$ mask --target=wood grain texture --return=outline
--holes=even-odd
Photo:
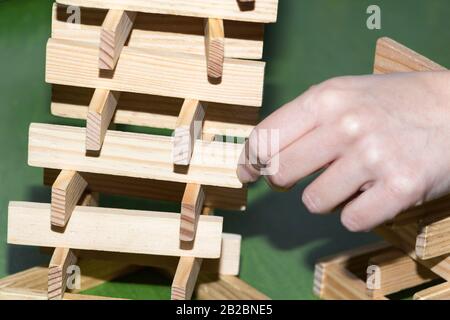
[[[49,247],[66,247],[75,249],[122,252],[145,254],[177,256],[190,256],[206,258],[220,258],[222,235],[222,217],[202,216],[199,222],[196,238],[190,250],[179,248],[179,233],[180,223],[179,214],[129,210],[88,207],[76,207],[72,215],[71,222],[66,228],[64,233],[53,232],[49,227],[49,219],[50,206],[46,204],[19,202],[10,202],[8,216],[8,243],[15,244]]]
[[[419,222],[419,231],[416,240],[415,250],[418,257],[424,260],[437,257],[444,255],[448,255],[450,252],[450,219],[447,212],[440,213],[442,218],[439,218],[439,214],[425,218]]]
[[[70,170],[62,170],[55,181],[52,186],[51,199],[51,225],[59,227],[65,227],[70,218],[75,207],[80,200],[87,186],[87,183],[84,179],[78,172]]]
[[[393,248],[385,252],[381,253],[370,258],[368,271],[371,271],[367,278],[368,282],[368,293],[371,297],[376,298],[381,296],[385,296],[426,283],[438,278],[434,273],[416,262],[400,250],[395,248]]]
[[[450,258],[448,255],[426,260],[422,260],[418,258],[415,251],[415,247],[418,227],[416,223],[410,225],[393,227],[383,226],[375,229],[376,234],[382,237],[396,247],[400,249],[420,264],[427,268],[440,277],[448,281],[450,280]]]
[[[111,9],[108,12],[102,25],[100,34],[99,57],[98,64],[99,62],[99,69],[114,70],[116,64],[120,57],[121,53],[126,41],[128,38],[132,29],[137,13],[129,11]]]
[[[200,18],[146,13],[140,12],[136,18],[127,45],[131,47],[142,48],[150,48],[201,55],[205,55],[204,36],[204,19]],[[109,10],[80,7],[80,24],[75,26],[68,21],[70,16],[67,12],[67,6],[55,3],[53,7],[52,22],[52,38],[88,42],[95,44],[99,46],[101,27],[108,11]],[[225,20],[224,24],[225,30],[225,57],[230,58],[253,59],[261,59],[263,52],[264,25],[259,23],[253,23]]]
[[[198,100],[186,99],[184,102],[179,115],[174,132],[173,158],[173,163],[176,165],[180,165],[185,166],[189,165],[192,155],[196,140],[201,138],[203,127],[203,123],[205,114],[205,110],[202,104]]]
[[[88,190],[93,192],[143,198],[162,201],[169,201],[181,203],[187,184],[174,182],[137,178],[79,172],[88,183]],[[247,186],[240,189],[209,186],[203,186],[205,194],[205,205],[216,208],[225,210],[242,211],[246,211],[247,193]],[[44,169],[44,185],[51,186],[59,174],[60,170],[50,169]]]
[[[450,217],[450,194],[443,197],[432,201],[431,201],[419,206],[411,208],[401,213],[395,217],[392,221],[393,224],[400,226],[418,222],[429,217],[438,216],[441,218],[445,217]]]
[[[112,119],[112,123],[142,126],[167,129],[175,129],[184,99],[129,93],[121,93],[117,107]],[[210,103],[202,103],[203,106],[207,107],[203,127],[203,135],[220,135],[232,137],[248,137],[258,122],[259,118],[259,108],[249,108],[244,106]],[[58,116],[86,120],[88,113],[88,107],[93,97],[95,89],[56,85],[52,85],[52,97],[51,110],[53,115]]]
[[[0,300],[48,300],[47,293],[45,290],[41,290],[22,288],[0,288]],[[114,298],[89,295],[77,294],[65,293],[62,300],[126,300],[122,299]]]
[[[415,294],[413,298],[415,300],[450,300],[450,283],[446,282],[441,284],[440,284],[423,290],[416,293]]]
[[[82,128],[64,126],[40,124],[31,124],[29,134],[28,164],[32,166],[68,170],[160,180],[235,188],[242,188],[242,184],[237,177],[236,170],[243,145],[218,142],[204,142],[200,140],[196,141],[195,151],[191,160],[191,164],[187,173],[179,173],[173,172],[172,153],[173,139],[171,137],[113,131],[107,131],[101,153],[98,157],[85,157],[84,139],[86,130]]]
[[[121,56],[114,71],[108,74],[98,73],[97,54],[98,49],[95,45],[88,43],[55,39],[49,39],[47,46],[46,79],[47,83],[94,88],[102,88],[111,90],[185,98],[198,99],[196,100],[261,107],[262,101],[265,62],[231,59],[225,59],[224,66],[224,75],[219,85],[209,83],[206,71],[206,62],[204,56],[148,49],[124,47]]]
[[[48,300],[62,300],[64,294],[66,290],[67,283],[68,277],[68,268],[73,265],[77,264],[77,258],[75,254],[71,249],[67,248],[55,248],[52,258],[49,265],[48,274]]]
[[[176,270],[171,289],[171,300],[190,300],[194,291],[200,269],[202,262],[202,258],[188,257],[180,257],[177,269]]]
[[[314,278],[314,284],[313,291],[316,296],[322,299],[329,300],[372,300],[372,297],[367,294],[366,285],[363,279],[365,279],[369,259],[373,256],[387,251],[391,246],[386,243],[377,243],[358,248],[320,259],[315,265]],[[380,296],[376,299],[385,299]]]
[[[90,102],[87,116],[86,131],[86,150],[96,152],[100,151],[107,130],[114,115],[118,102],[120,96],[120,92],[116,92],[104,89],[96,89]]]
[[[278,0],[260,0],[254,5],[241,5],[235,0],[154,0],[150,1],[146,0],[58,0],[57,2],[62,4],[106,9],[118,9],[134,11],[187,16],[220,18],[229,20],[233,20],[268,23],[275,22],[277,17]]]
[[[377,42],[374,69],[374,73],[379,74],[383,74],[397,72],[431,71],[443,71],[447,69],[397,42],[389,38],[384,37],[379,39]]]
[[[270,298],[266,295],[254,288],[244,281],[237,277],[233,276],[219,275],[220,276],[200,273],[195,291],[195,297],[200,300],[270,300]]]
[[[127,263],[131,265],[144,266],[160,268],[175,272],[179,261],[179,257],[171,256],[149,255],[100,251],[84,250],[76,250],[76,254],[82,261],[91,260],[91,259],[109,261],[112,263],[116,262]],[[221,255],[219,259],[203,259],[201,270],[201,274],[228,275],[235,276],[239,275],[240,258],[241,248],[241,235],[222,233]]]
[[[198,221],[203,209],[204,204],[205,194],[203,189],[201,185],[195,184],[187,184],[185,192],[182,201],[181,207],[181,211],[180,236],[180,241],[186,241],[190,242],[194,240],[196,232]]]
[[[222,19],[207,18],[209,19],[205,19],[205,45],[207,64],[207,73],[210,78],[221,78],[223,73],[223,67],[225,54],[224,53],[225,47],[224,49],[225,43],[224,24]]]

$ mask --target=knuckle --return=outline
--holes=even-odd
[[[381,164],[385,163],[388,159],[386,152],[386,144],[378,137],[374,136],[370,136],[365,139],[361,142],[362,156],[362,161],[366,166],[370,168],[377,167]]]
[[[341,135],[345,138],[349,139],[353,139],[358,137],[362,134],[363,130],[366,125],[366,122],[362,116],[358,114],[354,113],[346,113],[339,118],[338,123],[338,129]]]
[[[410,173],[404,173],[396,174],[392,176],[387,180],[386,185],[386,189],[388,193],[394,197],[400,198],[407,197],[415,196],[419,193],[421,189],[421,185],[420,180],[416,174]]]

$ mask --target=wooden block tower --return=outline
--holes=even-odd
[[[450,300],[450,195],[446,197],[430,202],[402,213],[389,223],[375,230],[386,242],[379,245],[365,247],[340,254],[323,260],[317,263],[315,271],[314,291],[317,296],[324,299],[349,299],[353,300],[388,299],[393,294],[422,285],[429,288],[417,290],[414,295],[415,300]],[[447,69],[388,38],[382,38],[377,43],[374,72],[378,74],[385,74],[395,72],[411,72],[442,71]]]
[[[30,125],[28,165],[44,168],[44,183],[52,188],[50,204],[10,202],[8,216],[8,243],[12,244],[55,248],[48,268],[34,268],[0,281],[0,298],[47,299],[97,299],[66,292],[69,267],[77,264],[81,269],[81,289],[87,289],[103,279],[107,280],[131,270],[133,265],[161,267],[173,274],[171,299],[191,299],[198,279],[215,277],[216,281],[208,281],[197,286],[197,297],[225,299],[262,299],[266,297],[238,279],[241,236],[222,233],[222,217],[212,215],[214,208],[245,211],[247,191],[237,178],[236,170],[244,139],[248,136],[256,123],[262,102],[265,64],[262,60],[264,23],[276,22],[278,0],[172,0],[160,1],[138,0],[58,0],[53,6],[52,35],[47,44],[46,81],[52,85],[51,113],[57,116],[86,120],[86,128],[34,123]],[[98,207],[98,196],[103,193],[170,201],[181,203],[181,212],[171,213],[104,208]],[[116,124],[174,130],[172,136],[113,130]],[[88,272],[102,276],[86,278]],[[224,141],[225,136],[234,138]]]

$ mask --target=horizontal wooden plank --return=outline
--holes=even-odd
[[[382,226],[375,229],[375,232],[396,247],[400,249],[420,264],[427,268],[445,280],[450,281],[450,256],[448,255],[426,260],[422,260],[416,255],[415,248],[417,233],[417,224],[394,227]]]
[[[202,55],[205,55],[204,30],[204,19],[202,18],[144,13],[140,13],[135,20],[134,26],[128,41],[128,46],[139,48],[151,48]],[[71,12],[67,13],[67,6],[55,3],[53,7],[52,24],[52,38],[88,42],[99,45],[101,26],[108,10],[82,7],[80,11],[80,23],[75,27],[70,21]],[[230,58],[253,59],[261,59],[263,51],[264,24],[233,21],[224,21],[225,27],[225,57]]]
[[[381,253],[370,258],[368,272],[368,281],[366,282],[372,284],[368,289],[368,293],[373,297],[385,296],[424,284],[438,278],[436,275],[425,267],[419,264],[399,249],[395,248],[391,248],[386,252]],[[371,272],[369,275],[369,269]]]
[[[70,222],[63,233],[50,230],[50,205],[46,204],[23,202],[10,202],[8,212],[8,243],[13,244],[50,247],[65,247],[74,249],[104,251],[175,256],[189,256],[205,258],[219,258],[221,251],[223,218],[211,216],[202,216],[199,221],[196,238],[192,245],[192,249],[180,249],[179,235],[180,221],[179,213],[155,212],[78,206],[74,209]]]
[[[444,255],[448,255],[450,252],[450,218],[447,212],[441,213],[442,218],[438,218],[438,215],[431,216],[419,222],[419,230],[416,242],[416,253],[419,258],[424,260],[437,257]]]
[[[416,293],[414,296],[414,300],[450,300],[450,282],[446,282],[441,284],[428,288]]]
[[[122,93],[120,97],[116,111],[111,121],[116,124],[123,124],[167,129],[174,130],[180,110],[183,103],[183,99],[150,95],[130,93]],[[203,129],[203,134],[214,135],[220,135],[232,137],[248,137],[258,122],[260,108],[248,108],[250,107],[214,103],[201,103],[207,107]],[[58,116],[76,119],[86,119],[88,114],[88,107],[94,93],[94,89],[59,85],[52,85],[52,94],[51,111],[53,115]]]
[[[383,37],[378,40],[376,50],[374,68],[374,73],[379,74],[384,74],[396,72],[413,72],[436,71],[443,71],[447,69],[444,67],[423,56],[399,43],[387,37]]]
[[[76,127],[42,124],[35,123],[30,126],[29,137],[28,164],[32,166],[105,174],[187,183],[193,183],[234,188],[242,188],[242,184],[237,177],[236,170],[243,145],[229,143],[197,141],[195,147],[191,163],[186,173],[178,173],[173,171],[172,156],[173,137],[160,136],[114,131],[107,131],[102,150],[98,157],[86,157],[84,145],[85,129]]]
[[[76,250],[76,254],[83,261],[92,259],[109,261],[114,262],[126,262],[131,265],[154,267],[173,271],[177,268],[179,257],[155,255],[122,253],[100,251]],[[222,233],[222,242],[221,257],[218,259],[204,259],[202,265],[201,272],[202,274],[229,275],[236,276],[239,274],[240,262],[241,242],[242,236],[235,234]]]
[[[204,56],[150,49],[124,47],[116,68],[113,72],[98,72],[98,46],[90,43],[56,39],[49,39],[47,46],[46,79],[47,83],[94,88],[100,88],[124,92],[131,92],[194,99],[205,101],[260,107],[262,102],[265,62],[232,59],[226,58],[224,64],[224,73],[219,85],[210,83],[207,76],[206,60]]]
[[[208,18],[220,18],[230,20],[270,23],[276,21],[278,6],[278,0],[260,0],[246,4],[235,0],[154,0],[150,1],[146,0],[57,0],[58,3],[83,7],[87,7],[107,9],[118,9],[143,12],[189,16]]]
[[[79,172],[79,173],[88,183],[88,190],[93,192],[143,198],[159,201],[169,201],[181,203],[186,185],[185,183],[181,183],[166,181],[118,176]],[[226,210],[242,211],[246,211],[247,195],[247,186],[240,189],[211,186],[203,186],[205,193],[205,206]],[[56,169],[45,169],[43,181],[45,185],[52,186],[60,171]]]

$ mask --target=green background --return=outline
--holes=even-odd
[[[280,0],[278,22],[266,28],[265,59],[268,63],[266,77],[263,114],[266,115],[298,95],[312,85],[334,76],[371,73],[376,39],[381,36],[389,36],[440,63],[450,66],[450,3],[446,0],[387,0],[383,1],[347,0]],[[7,203],[12,200],[50,202],[50,189],[42,186],[42,170],[27,166],[27,133],[30,122],[56,123],[80,125],[84,123],[50,116],[50,86],[44,82],[45,46],[50,33],[52,0],[10,0],[0,2],[0,245],[0,277],[49,260],[35,248],[6,245]],[[338,214],[323,217],[311,216],[300,202],[300,193],[311,177],[287,193],[273,193],[262,181],[250,187],[248,212],[244,213],[225,212],[225,231],[243,234],[241,278],[274,299],[313,299],[312,286],[314,263],[320,257],[376,240],[375,236],[368,234],[351,234],[341,227]],[[170,281],[153,272],[145,271],[93,289],[89,293],[129,298],[168,299]],[[100,205],[113,207],[180,210],[177,205],[151,202],[137,199],[104,196]],[[378,4],[382,10],[382,31],[373,31],[366,29],[366,8],[371,4]]]

